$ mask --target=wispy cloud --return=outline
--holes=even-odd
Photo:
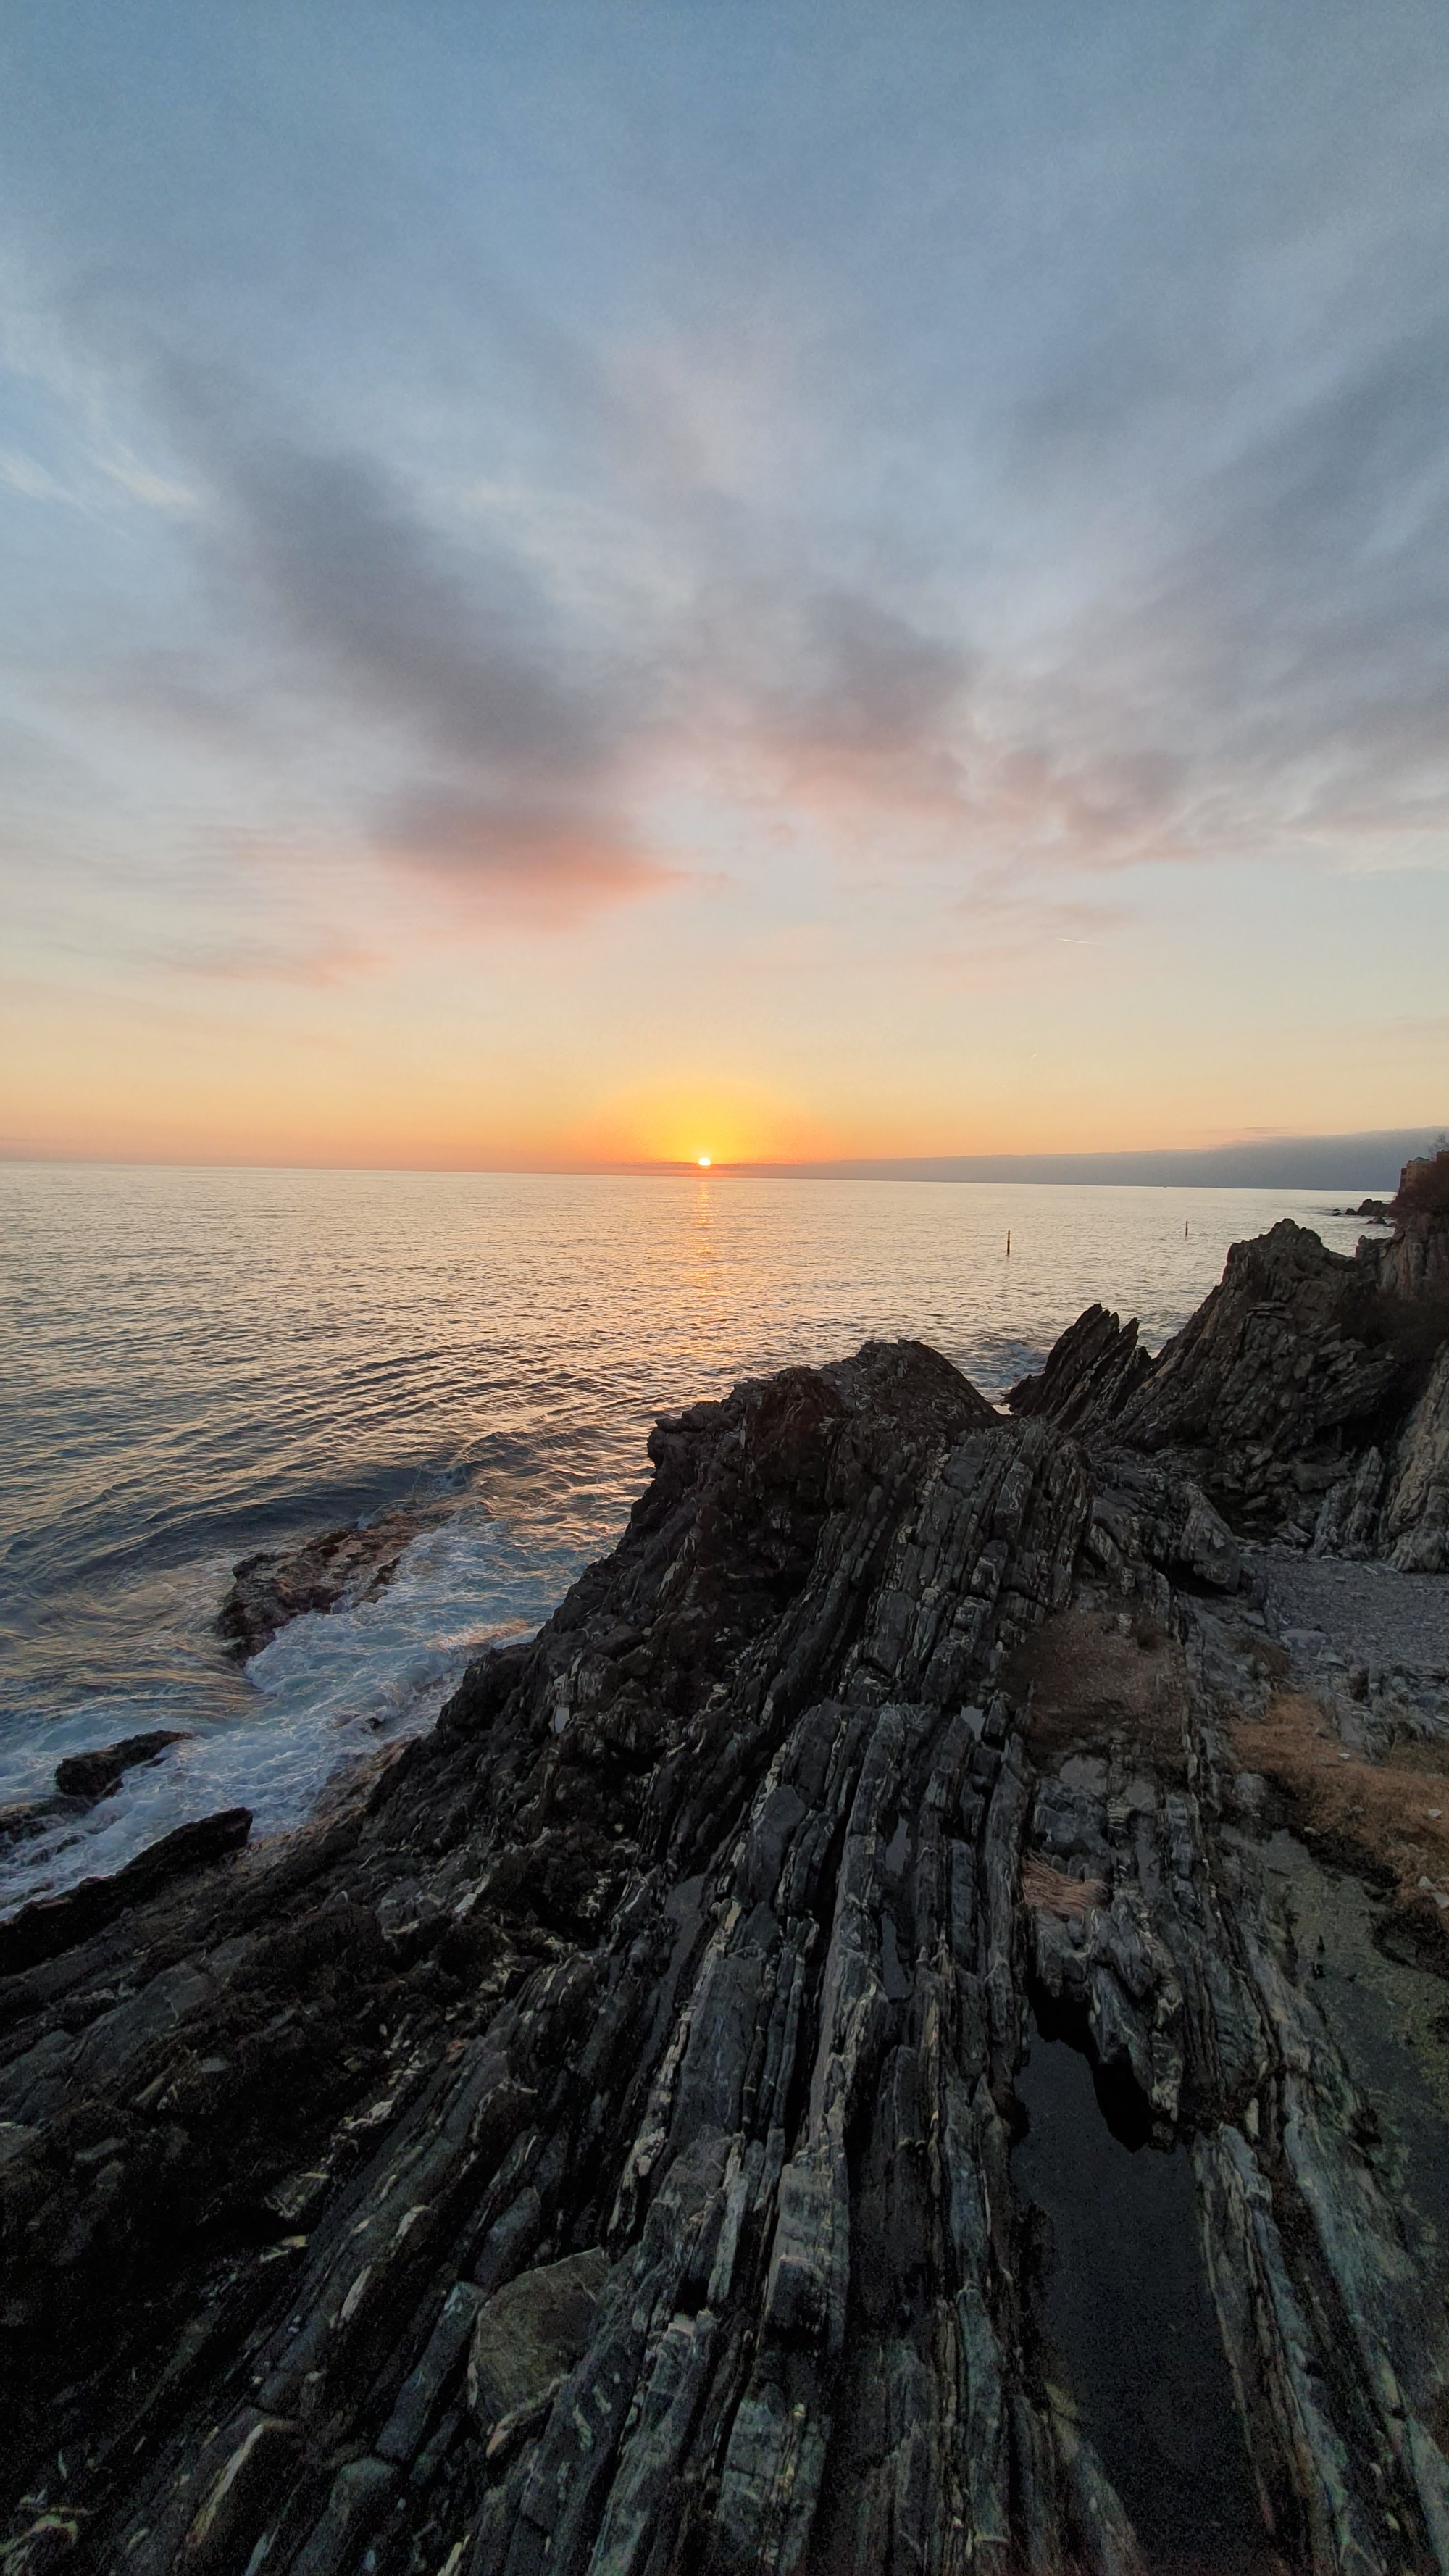
[[[1301,0],[1228,45],[1214,11],[1167,45],[1145,0],[1110,0],[1061,29],[1050,11],[907,13],[887,37],[852,10],[848,43],[789,11],[738,46],[735,10],[687,12],[667,49],[624,13],[608,44],[577,43],[569,0],[556,22],[495,12],[439,50],[406,17],[371,10],[348,58],[281,32],[243,55],[225,11],[193,18],[167,65],[168,114],[140,151],[132,54],[97,12],[88,50],[41,36],[37,116],[12,124],[11,397],[0,475],[18,569],[0,613],[0,660],[29,746],[9,828],[68,958],[78,940],[208,984],[356,985],[486,955],[529,1022],[542,973],[588,985],[592,933],[642,992],[739,1015],[739,960],[798,959],[785,1016],[837,1046],[835,977],[859,993],[933,975],[976,987],[1136,958],[1145,922],[1217,926],[1224,875],[1246,872],[1291,956],[1312,871],[1353,986],[1372,909],[1425,921],[1449,856],[1449,74],[1411,7],[1388,0],[1371,32]]]
[[[335,986],[376,969],[383,963],[378,954],[344,939],[297,941],[241,935],[226,943],[186,945],[182,942],[158,949],[147,962],[159,965],[170,973],[216,983],[293,985],[316,989]]]

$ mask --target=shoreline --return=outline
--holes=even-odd
[[[763,1378],[659,1420],[652,1477],[616,1549],[584,1572],[536,1635],[475,1659],[436,1721],[308,1826],[157,1886],[0,1980],[0,2183],[8,2223],[17,2566],[39,2568],[59,2513],[76,2568],[478,2575],[611,2570],[887,2568],[891,2527],[925,2558],[967,2529],[1004,2564],[1036,2531],[1093,2576],[1135,2566],[1185,2511],[1252,2570],[1433,2563],[1449,2500],[1444,2323],[1402,2212],[1425,2117],[1391,2048],[1397,1991],[1305,1952],[1270,1864],[1285,1825],[1347,1850],[1364,1780],[1449,1782],[1449,1677],[1427,1644],[1395,1662],[1362,1625],[1365,1601],[1449,1599],[1438,1297],[1449,1232],[1406,1222],[1350,1260],[1288,1222],[1232,1253],[1222,1286],[1154,1360],[1115,1316],[1088,1309],[1002,1417],[936,1352],[907,1341]],[[1077,2379],[1071,2321],[1096,2294],[1074,2177],[1107,2157],[1110,2132],[1125,2350],[1157,2350],[1148,2247],[1161,2243],[1228,2365],[1201,2363],[1204,2442],[1163,2479],[1147,2410],[1128,2447]],[[1371,1916],[1403,1976],[1449,1992],[1434,1848]],[[1048,2297],[1037,2190],[1055,2195],[1064,2269]],[[1302,1922],[1326,1904],[1311,1854],[1291,1884]],[[1335,1806],[1304,1811],[1325,1760]],[[1377,2120],[1365,2084],[1399,2065]]]

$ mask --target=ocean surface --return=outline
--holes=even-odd
[[[190,1737],[89,1812],[0,1843],[0,1912],[121,1862],[179,1822],[239,1803],[254,1810],[254,1838],[301,1822],[334,1776],[380,1744],[427,1725],[479,1644],[536,1628],[583,1565],[613,1544],[649,1471],[644,1442],[655,1414],[788,1363],[836,1359],[872,1336],[928,1340],[993,1397],[1041,1360],[1059,1332],[1093,1299],[1140,1318],[1150,1348],[1169,1338],[1219,1276],[1228,1246],[1289,1214],[1348,1251],[1362,1226],[1333,1215],[1334,1194],[996,1184],[411,1174],[0,1165],[0,1806],[45,1795],[60,1757],[154,1727],[186,1728]],[[296,1621],[243,1669],[223,1654],[212,1626],[236,1558],[411,1501],[439,1507],[384,1593],[355,1609]]]

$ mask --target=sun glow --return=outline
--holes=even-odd
[[[702,1170],[709,1170],[712,1166],[712,1158],[708,1155],[702,1155],[697,1158],[697,1167]]]

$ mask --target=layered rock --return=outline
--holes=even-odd
[[[1136,1326],[1091,1307],[1058,1341],[1042,1370],[1010,1391],[1014,1415],[1051,1421],[1094,1447],[1169,1458],[1195,1479],[1233,1528],[1246,1535],[1355,1555],[1387,1554],[1402,1569],[1442,1570],[1448,1563],[1443,1354],[1449,1321],[1449,1156],[1405,1169],[1390,1241],[1361,1241],[1353,1259],[1328,1251],[1316,1235],[1288,1220],[1230,1251],[1221,1283],[1154,1361],[1140,1351]]]
[[[1378,1521],[1383,1547],[1398,1571],[1449,1572],[1449,1343],[1442,1346],[1426,1388],[1410,1416],[1385,1471]]]
[[[1059,1338],[1040,1373],[1021,1380],[1009,1392],[1006,1400],[1016,1417],[1043,1416],[1067,1432],[1112,1422],[1151,1372],[1153,1361],[1139,1343],[1136,1319],[1123,1325],[1118,1317],[1095,1303]]]
[[[347,1811],[153,1899],[0,1987],[14,2567],[341,2576],[657,2576],[754,2571],[1126,2571],[1155,2564],[1151,2530],[1134,2531],[1071,2360],[1045,2333],[1033,2217],[1013,2178],[1017,2072],[1037,2017],[1069,2034],[1156,2147],[1187,2149],[1253,2524],[1234,2563],[1261,2570],[1449,2569],[1442,2316],[1407,2248],[1399,2193],[1266,1894],[1227,1730],[1265,1708],[1271,1667],[1224,1523],[1172,1461],[1123,1457],[1109,1475],[1047,1418],[1005,1423],[942,1358],[909,1343],[752,1385],[659,1425],[652,1482],[615,1554],[583,1578],[536,1640],[480,1659],[429,1736],[383,1765]]]

